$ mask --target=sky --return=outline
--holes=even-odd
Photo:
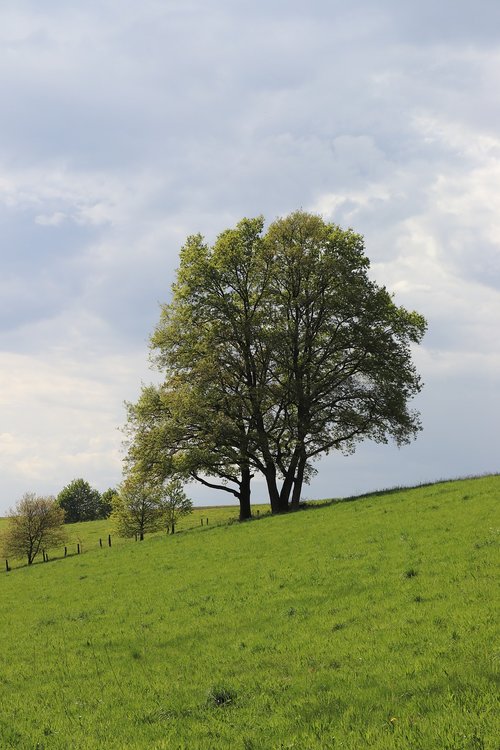
[[[363,234],[373,278],[394,293],[396,302],[425,315],[429,329],[413,358],[426,386],[412,404],[420,411],[424,430],[405,448],[364,442],[353,457],[331,454],[317,463],[318,473],[304,493],[307,499],[344,496],[390,487],[500,470],[500,3],[496,0],[349,0],[269,0],[262,2],[239,0],[2,0],[0,11],[0,467],[0,515],[27,491],[55,495],[74,478],[83,477],[101,491],[120,482],[125,401],[136,401],[142,384],[157,380],[148,363],[148,341],[175,276],[179,250],[188,235],[200,232],[210,241],[244,216],[264,215],[269,222],[300,207]],[[215,503],[232,499],[197,486],[188,487],[195,503]],[[266,500],[263,482],[255,481],[253,500]]]

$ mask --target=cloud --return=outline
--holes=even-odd
[[[0,436],[0,469],[4,485],[0,499],[3,508],[13,503],[13,492],[21,493],[33,487],[55,495],[75,476],[86,475],[102,490],[118,481],[121,471],[121,444],[124,437],[117,428],[124,423],[125,414],[123,400],[137,397],[141,375],[146,373],[145,351],[140,350],[120,356],[81,349],[75,340],[67,347],[52,347],[50,357],[0,353],[0,406],[3,432]],[[88,333],[89,327],[87,323],[83,329]]]
[[[45,214],[40,214],[35,216],[35,223],[44,226],[60,226],[67,218],[65,213],[57,211],[49,215]]]
[[[474,414],[488,416],[487,403],[495,397],[496,333],[499,324],[500,156],[498,90],[500,7],[495,0],[483,0],[480,11],[463,0],[409,4],[397,0],[301,3],[295,0],[250,3],[110,0],[71,3],[6,0],[0,12],[0,95],[7,104],[2,114],[0,149],[0,226],[2,234],[0,281],[0,359],[4,400],[0,400],[0,422],[5,450],[16,462],[4,464],[3,494],[31,489],[53,491],[79,473],[102,487],[120,477],[115,427],[123,420],[122,400],[137,393],[141,379],[148,380],[147,339],[158,318],[158,304],[168,298],[181,245],[187,235],[200,230],[209,240],[243,216],[262,214],[269,220],[302,206],[364,234],[374,278],[396,294],[396,302],[421,311],[429,320],[429,334],[415,356],[427,386],[421,402],[426,433],[405,453],[367,446],[345,464],[345,487],[351,474],[366,471],[367,490],[374,464],[383,472],[401,464],[409,477],[428,478],[437,470],[436,454],[452,472],[458,425],[455,406],[446,396],[454,392],[458,401],[473,389],[477,401],[462,417],[478,428]],[[328,458],[310,491],[325,494],[337,459]],[[475,438],[473,467],[485,468],[478,454],[490,456],[485,438]],[[436,451],[437,442],[453,444],[453,449]]]

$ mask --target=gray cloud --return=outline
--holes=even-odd
[[[401,451],[366,445],[352,458],[327,457],[310,490],[313,495],[327,495],[336,487],[347,493],[380,485],[497,468],[492,450],[491,403],[498,398],[496,337],[500,318],[500,209],[499,68],[500,7],[495,0],[404,3],[395,0],[303,3],[281,0],[263,4],[217,0],[213,3],[114,0],[65,3],[10,0],[0,10],[0,95],[5,104],[0,125],[0,365],[3,398],[0,402],[0,444],[4,453],[0,510],[28,488],[55,491],[81,473],[102,488],[119,480],[122,400],[136,397],[142,379],[147,379],[147,339],[158,317],[158,303],[167,299],[180,247],[189,233],[200,231],[210,239],[244,215],[264,214],[268,220],[301,206],[363,233],[375,278],[395,292],[397,301],[428,316],[430,329],[418,361],[428,386],[420,401],[425,429],[417,443]]]

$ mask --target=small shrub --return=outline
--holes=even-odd
[[[406,573],[404,574],[406,578],[412,578],[417,576],[418,575],[418,571],[414,568],[410,568],[404,572]]]

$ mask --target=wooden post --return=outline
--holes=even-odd
[[[6,568],[6,572],[9,572],[10,571],[9,562],[8,564],[8,559],[5,560]]]
[[[109,533],[108,538],[108,546],[111,547],[111,536]]]
[[[201,523],[201,526],[203,526],[203,518],[200,519]]]
[[[206,518],[206,524],[208,527],[209,520],[210,519]]]
[[[67,546],[65,546],[64,549],[64,557],[68,556],[67,555]]]
[[[77,543],[77,553],[79,556],[80,552],[80,545],[81,544]]]

